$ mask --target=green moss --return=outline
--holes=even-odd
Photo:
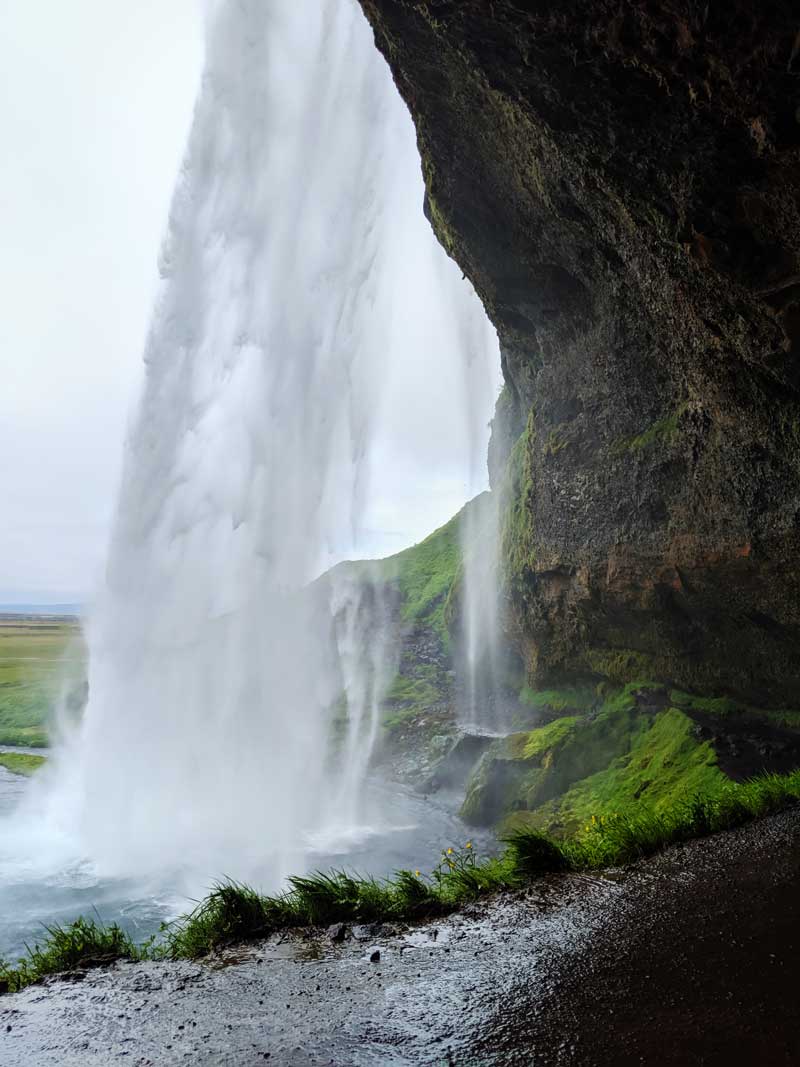
[[[542,727],[501,739],[491,745],[469,779],[461,815],[468,822],[478,825],[491,824],[514,810],[535,808],[563,792],[574,782],[604,767],[628,745],[632,719],[636,713],[631,709],[612,709],[589,722],[574,716],[560,718]]]
[[[744,709],[744,705],[728,697],[705,697],[692,695],[678,690],[671,690],[670,695],[670,700],[676,707],[692,709],[714,715],[724,715],[733,713]]]
[[[441,711],[449,697],[449,683],[445,674],[435,664],[414,662],[404,668],[410,673],[397,673],[383,701],[381,724],[385,730],[392,734],[414,723],[416,733],[423,719],[427,722],[425,733],[441,730],[442,725],[438,715],[431,716],[431,712]],[[407,752],[409,739],[405,737],[401,741]]]
[[[602,713],[607,716],[615,711],[635,709],[638,697],[650,691],[654,693],[664,693],[664,687],[660,683],[642,679],[627,682],[621,689],[612,688],[606,691],[602,708]]]
[[[393,584],[400,595],[402,617],[409,623],[421,622],[430,626],[443,641],[445,649],[449,648],[448,618],[455,612],[462,575],[462,556],[461,533],[462,524],[468,519],[480,529],[487,520],[491,502],[490,493],[483,493],[471,501],[454,517],[419,543],[393,556],[381,561],[346,565],[352,567],[370,568],[372,578]]]
[[[20,775],[29,776],[33,775],[46,761],[46,757],[38,755],[19,753],[0,753],[0,764],[13,773]]]
[[[428,710],[442,700],[442,693],[436,682],[435,672],[432,668],[425,671],[424,666],[417,670],[417,676],[408,677],[398,674],[389,689],[383,704],[382,726],[391,731],[400,728]]]
[[[504,503],[501,522],[500,553],[503,564],[505,579],[511,592],[517,594],[524,593],[529,583],[536,557],[533,517],[534,511],[531,442],[533,422],[533,412],[531,412],[525,429],[514,445],[508,462],[502,491]]]
[[[737,715],[768,722],[775,726],[793,729],[800,729],[800,711],[784,709],[763,709],[754,707],[728,697],[706,697],[677,690],[672,690],[670,696],[671,701],[674,705],[688,710],[716,716],[730,716]]]
[[[545,456],[556,456],[560,452],[567,448],[571,443],[570,429],[572,425],[571,423],[562,423],[549,431],[548,435],[543,447],[542,451]]]
[[[412,722],[420,713],[420,709],[416,705],[411,707],[387,710],[383,714],[381,722],[383,728],[391,733],[400,730]]]
[[[591,707],[580,715],[560,718],[538,730],[515,734],[490,748],[469,781],[463,817],[475,822],[499,824],[502,831],[527,827],[565,838],[580,832],[592,816],[638,818],[651,811],[656,817],[680,804],[686,796],[713,797],[731,782],[719,767],[714,746],[701,739],[692,712],[722,716],[741,715],[793,728],[800,717],[796,712],[773,712],[752,708],[725,697],[695,696],[643,679],[605,693],[604,703],[595,715]]]
[[[409,678],[397,675],[386,696],[386,702],[408,703],[418,705],[425,705],[436,701],[439,696],[439,691],[431,682],[424,678]]]
[[[521,703],[534,710],[545,709],[552,712],[580,711],[590,709],[597,701],[597,697],[593,689],[589,687],[577,687],[562,689],[535,690],[525,685],[520,691],[518,698]]]
[[[674,412],[659,419],[642,432],[636,435],[619,439],[611,445],[610,451],[612,455],[621,455],[627,452],[638,453],[655,446],[665,446],[670,444],[678,432],[680,420],[687,407],[683,405]]]
[[[472,822],[502,822],[503,826],[520,824],[519,812],[529,813],[520,821],[551,833],[563,834],[573,832],[592,814],[650,807],[658,811],[689,791],[703,792],[726,780],[717,767],[714,748],[697,738],[693,721],[677,707],[654,712],[654,702],[641,699],[645,690],[663,693],[663,687],[641,680],[611,693],[596,715],[562,717],[537,730],[519,733],[492,745],[471,777],[462,814]]]
[[[422,168],[426,191],[427,203],[430,220],[435,236],[450,257],[454,257],[456,246],[456,238],[439,204],[435,189],[437,182],[436,169],[427,154],[423,152],[422,157]]]
[[[716,754],[710,743],[697,741],[693,722],[680,710],[672,708],[655,715],[650,725],[632,732],[630,749],[616,757],[607,767],[580,781],[533,813],[530,825],[561,837],[577,833],[591,821],[592,816],[609,815],[639,815],[645,809],[657,814],[666,811],[692,794],[709,795],[719,789],[727,780],[717,766]]]
[[[640,651],[629,649],[606,649],[588,648],[585,653],[585,658],[590,669],[595,673],[606,677],[615,682],[622,684],[630,683],[632,679],[658,677],[658,672],[654,668],[654,657]]]
[[[534,759],[541,759],[547,755],[553,756],[573,732],[579,721],[577,717],[566,717],[557,720],[541,728],[528,732],[522,751],[522,758],[527,760]]]
[[[449,256],[453,256],[456,245],[454,235],[438,205],[436,198],[429,191],[428,202],[431,219],[431,224],[438,240]]]

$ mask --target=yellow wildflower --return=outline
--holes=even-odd
[[[471,849],[473,847],[471,841],[468,841],[465,846],[467,849]]]
[[[420,870],[416,870],[415,872],[415,876],[419,878],[421,874]]]
[[[453,854],[453,850],[450,846],[447,850],[447,855],[451,855]]]

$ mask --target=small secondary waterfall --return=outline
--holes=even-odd
[[[394,670],[385,606],[364,602],[370,587],[309,582],[353,547],[370,493],[370,447],[380,444],[381,382],[419,345],[431,362],[463,362],[462,392],[453,396],[483,462],[496,342],[474,293],[436,242],[422,214],[423,190],[413,126],[359,8],[350,0],[228,0],[218,5],[210,27],[206,67],[161,259],[163,286],[145,350],[146,376],[138,417],[131,431],[104,590],[89,626],[91,695],[82,725],[63,754],[47,800],[52,816],[106,874],[153,872],[179,865],[273,883],[302,868],[305,845],[322,832],[358,821],[360,791],[376,730],[380,692]],[[347,715],[338,730],[339,759],[332,759],[329,745],[343,691]]]
[[[333,737],[335,747],[330,755],[334,785],[330,811],[339,824],[327,827],[345,836],[359,823],[360,789],[364,780],[377,735],[381,702],[393,678],[399,659],[399,650],[396,640],[397,630],[386,589],[366,577],[356,580],[351,576],[335,571],[330,575],[331,587],[330,609],[333,615],[335,639],[341,678],[340,708],[347,713],[345,718],[333,721],[340,726],[340,736]]]
[[[511,726],[505,705],[503,686],[503,658],[500,611],[501,585],[499,562],[500,489],[496,488],[473,500],[465,512],[460,530],[463,558],[463,589],[461,599],[462,626],[461,675],[459,717],[465,731],[488,735],[509,733]]]

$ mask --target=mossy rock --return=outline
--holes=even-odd
[[[717,754],[712,745],[698,737],[693,721],[679,709],[667,708],[648,720],[642,721],[630,737],[630,747],[619,754],[605,767],[571,785],[568,789],[531,812],[529,825],[560,837],[567,837],[583,830],[595,818],[605,815],[634,815],[644,809],[653,812],[672,810],[691,795],[711,795],[728,779],[718,767]]]
[[[464,802],[461,809],[461,818],[474,825],[491,825],[511,806],[528,807],[545,787],[548,779],[552,777],[557,753],[564,748],[580,721],[575,717],[564,717],[536,730],[512,734],[493,743],[479,762],[468,783]]]
[[[681,709],[669,706],[670,694],[659,685],[640,680],[610,694],[598,713],[561,717],[541,728],[513,735],[495,743],[483,757],[468,784],[461,817],[476,824],[500,823],[505,830],[521,823],[556,834],[568,834],[580,828],[593,814],[634,810],[644,804],[652,809],[676,804],[682,796],[715,788],[726,778],[718,766],[716,749],[702,737],[694,720]]]

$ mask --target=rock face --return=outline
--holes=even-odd
[[[534,686],[572,678],[662,678],[694,691],[726,693],[763,705],[781,706],[800,700],[800,18],[789,2],[606,0],[360,0],[416,124],[427,190],[426,211],[442,244],[475,285],[500,336],[506,387],[499,401],[490,459],[496,486],[505,480],[510,492],[504,534],[511,625]]]

